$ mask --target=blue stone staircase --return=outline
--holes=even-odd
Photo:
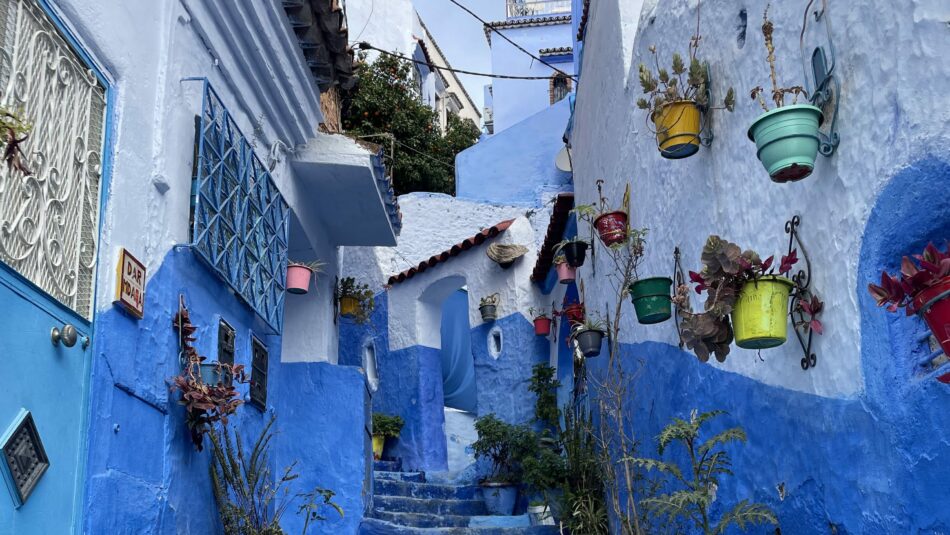
[[[406,535],[429,534],[464,535],[558,535],[558,529],[553,526],[531,526],[527,516],[489,516],[478,487],[473,485],[450,485],[427,482],[425,472],[403,472],[399,461],[376,461],[374,465],[374,491],[373,510],[360,526],[359,535]]]

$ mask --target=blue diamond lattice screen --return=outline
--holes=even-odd
[[[203,101],[198,143],[198,162],[194,186],[193,249],[276,333],[281,333],[288,257],[288,207],[264,164],[259,159],[210,84],[204,80]]]

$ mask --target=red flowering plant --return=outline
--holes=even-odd
[[[905,308],[908,316],[916,314],[921,303],[916,303],[914,298],[923,291],[936,285],[944,279],[950,276],[950,242],[946,242],[945,251],[941,251],[930,242],[921,254],[912,255],[916,263],[907,256],[902,257],[901,269],[899,277],[890,275],[887,271],[881,271],[881,285],[870,283],[868,287],[869,292],[876,301],[879,307],[887,304],[888,311],[895,312],[899,308]]]
[[[715,354],[718,361],[723,362],[730,351],[730,345],[733,340],[733,332],[729,317],[745,284],[772,275],[787,275],[798,261],[797,250],[792,250],[788,255],[782,256],[777,270],[774,264],[774,255],[762,260],[758,254],[751,250],[742,251],[739,246],[712,234],[707,240],[701,256],[703,268],[700,272],[689,271],[690,282],[696,285],[695,290],[698,294],[707,293],[703,312],[693,313],[689,301],[689,287],[685,284],[678,287],[673,301],[682,320],[681,335],[683,342],[704,362],[708,361],[710,354]],[[809,324],[814,321],[817,325],[816,332],[821,332],[821,326],[816,317],[823,305],[815,296],[800,302]]]
[[[229,416],[233,414],[242,403],[235,385],[249,382],[243,365],[233,365],[217,362],[205,364],[207,358],[199,355],[194,346],[196,328],[190,321],[188,310],[182,305],[172,322],[179,335],[183,368],[180,374],[170,379],[172,383],[170,389],[182,392],[179,403],[187,409],[187,421],[193,443],[198,451],[202,451],[204,435],[211,432],[216,421],[227,425]],[[202,375],[202,366],[213,373],[209,374],[214,380],[208,381]]]

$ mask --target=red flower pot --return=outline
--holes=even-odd
[[[544,316],[539,316],[534,319],[534,324],[535,334],[538,336],[547,336],[550,335],[552,319]]]
[[[570,323],[580,323],[584,322],[585,312],[583,304],[572,304],[567,306],[563,309],[562,314],[567,318]]]
[[[556,269],[559,281],[562,284],[568,284],[574,281],[576,276],[576,268],[572,267],[567,262],[563,262],[556,265]]]
[[[950,356],[950,275],[943,278],[936,284],[919,292],[913,299],[913,305],[926,322],[946,355]],[[946,382],[950,382],[949,377]]]
[[[627,237],[628,222],[626,213],[622,211],[615,211],[602,214],[594,220],[594,224],[599,234],[600,238],[605,245],[609,246],[623,242]]]

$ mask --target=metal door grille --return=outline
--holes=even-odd
[[[198,161],[195,185],[193,243],[195,250],[212,268],[277,334],[281,331],[286,280],[289,209],[266,168],[255,154],[251,145],[237,126],[211,85],[205,80],[198,144]]]
[[[33,125],[29,137],[22,145],[25,161],[32,174],[26,175],[0,163],[0,260],[87,320],[92,318],[94,280],[99,214],[99,196],[106,107],[106,90],[94,73],[72,49],[36,0],[0,0],[0,105]]]

